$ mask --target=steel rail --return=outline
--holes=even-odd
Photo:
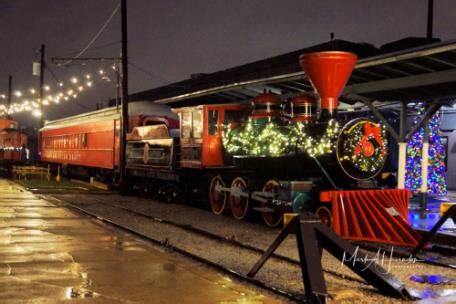
[[[304,302],[304,297],[293,292],[281,289],[270,285],[258,280],[250,278],[234,270],[217,263],[204,258],[171,244],[165,240],[160,240],[146,235],[137,231],[133,228],[119,224],[109,219],[103,217],[85,209],[68,202],[53,198],[53,200],[57,200],[65,206],[92,217],[104,223],[106,223],[137,236],[144,240],[148,241],[155,244],[163,246],[185,256],[212,267],[229,275],[233,276],[242,281],[248,282],[257,287],[262,288],[277,295],[299,302]]]

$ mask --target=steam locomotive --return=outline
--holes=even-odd
[[[330,209],[318,203],[318,193],[324,189],[360,188],[359,182],[374,178],[381,170],[386,158],[387,145],[384,129],[378,124],[368,119],[362,118],[351,121],[341,127],[336,119],[337,99],[356,62],[356,55],[340,52],[312,54],[303,58],[302,63],[321,97],[320,119],[317,119],[318,99],[311,95],[301,94],[284,103],[279,96],[266,92],[255,97],[251,105],[239,104],[205,105],[172,109],[179,115],[180,127],[180,138],[172,138],[163,125],[135,127],[128,137],[127,150],[127,169],[134,188],[141,192],[160,192],[170,199],[197,193],[208,199],[210,210],[217,215],[229,210],[233,217],[240,220],[245,218],[250,210],[259,211],[266,225],[274,227],[280,224],[283,212],[309,210],[314,211],[330,225],[332,220]]]
[[[367,182],[379,175],[386,160],[387,146],[385,131],[380,124],[363,117],[347,122],[341,122],[337,117],[338,98],[356,63],[356,54],[341,52],[320,52],[301,56],[300,62],[315,89],[315,94],[302,94],[285,101],[278,96],[269,92],[258,95],[251,104],[210,104],[166,110],[164,106],[146,102],[132,103],[129,131],[127,135],[126,156],[127,182],[136,192],[161,196],[168,200],[204,200],[214,214],[231,213],[235,219],[244,219],[252,209],[258,211],[267,225],[274,227],[281,223],[283,211],[299,212],[309,210],[317,213],[324,222],[330,226],[341,224],[341,217],[332,219],[337,209],[334,196],[357,199],[357,206],[367,192],[366,187],[375,188],[375,184]],[[110,108],[46,123],[41,132],[41,154],[44,161],[63,165],[69,169],[83,169],[89,172],[114,179],[118,170],[119,136],[120,126],[118,109]],[[399,191],[393,193],[375,189],[377,197],[388,196],[400,212],[406,212],[404,208],[408,203],[407,193]],[[141,105],[142,110],[134,109],[135,105]]]

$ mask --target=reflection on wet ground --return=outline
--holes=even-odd
[[[410,203],[408,218],[410,224],[413,228],[421,230],[425,230],[430,231],[440,218],[440,207],[441,203],[450,202],[454,202],[456,201],[454,197],[450,197],[443,199],[438,199],[429,197],[427,202],[427,206],[425,214],[421,214],[420,200],[417,198],[413,198]],[[450,217],[442,226],[439,230],[440,233],[443,233],[456,236],[456,224]]]
[[[55,302],[67,299],[75,299],[97,303],[120,303],[131,302],[156,303],[278,303],[277,299],[271,298],[191,262],[171,256],[129,236],[124,233],[99,223],[90,218],[69,211],[37,198],[16,185],[5,180],[0,180],[0,302]]]
[[[420,283],[426,283],[434,285],[443,284],[453,283],[456,282],[456,278],[451,278],[446,276],[436,275],[414,275],[410,277],[411,280]]]

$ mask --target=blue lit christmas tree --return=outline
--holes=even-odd
[[[429,119],[429,159],[428,176],[427,180],[428,184],[428,193],[436,195],[443,196],[447,194],[445,162],[445,148],[442,143],[440,134],[441,114],[438,112]],[[424,126],[411,137],[407,144],[406,172],[405,187],[412,190],[414,193],[419,192],[421,185],[421,164],[423,143],[424,131]],[[415,125],[418,122],[420,114],[414,121]]]

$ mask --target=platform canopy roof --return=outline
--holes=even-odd
[[[456,97],[456,40],[451,41],[439,42],[392,52],[390,48],[383,48],[378,49],[368,44],[358,44],[340,40],[330,42],[233,68],[209,74],[200,74],[190,79],[130,95],[130,100],[148,100],[158,103],[167,104],[174,107],[186,105],[239,102],[248,101],[258,94],[266,90],[286,96],[291,96],[304,91],[312,91],[312,87],[299,65],[299,56],[305,53],[331,50],[355,52],[359,58],[357,65],[349,80],[341,99],[347,106],[356,104],[358,97],[378,102],[412,101],[435,101],[453,103],[452,99]]]

